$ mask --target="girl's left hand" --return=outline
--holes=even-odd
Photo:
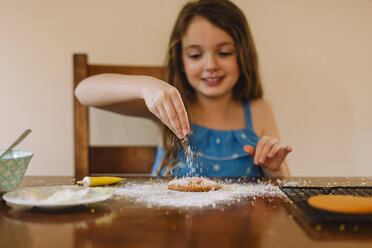
[[[286,157],[293,149],[291,146],[284,146],[277,138],[267,136],[263,136],[258,142],[256,148],[247,144],[243,147],[244,151],[254,157],[254,164],[262,166],[274,171],[279,170],[282,163]]]

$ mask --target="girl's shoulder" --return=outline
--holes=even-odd
[[[272,125],[276,126],[275,118],[273,112],[271,105],[269,101],[263,98],[258,98],[260,99],[255,99],[250,101],[251,114],[252,124],[255,131],[260,137],[268,132],[266,131],[269,130],[273,129]]]
[[[259,113],[272,112],[272,108],[270,102],[267,100],[263,98],[258,98],[260,99],[255,99],[250,101],[250,106],[252,113],[255,112]]]

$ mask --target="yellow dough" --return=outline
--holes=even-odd
[[[197,177],[185,177],[187,178],[175,179],[173,180],[168,183],[168,189],[170,189],[180,191],[198,192],[202,192],[219,189],[219,184],[211,180],[205,178]]]
[[[341,213],[350,214],[372,214],[372,197],[366,197],[346,195],[319,195],[310,197],[307,201],[310,206],[323,210]]]

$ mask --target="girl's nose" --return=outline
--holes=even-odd
[[[205,70],[208,71],[213,71],[217,69],[218,68],[218,64],[216,60],[216,57],[212,55],[208,55],[210,56],[206,56],[205,59],[206,60],[205,63]]]

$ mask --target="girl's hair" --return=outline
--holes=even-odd
[[[204,18],[230,35],[233,39],[235,43],[237,60],[240,73],[240,77],[233,89],[233,99],[239,101],[246,101],[263,97],[263,91],[258,69],[258,61],[255,47],[247,21],[242,11],[234,4],[227,0],[200,0],[198,1],[190,2],[185,5],[181,11],[171,33],[166,61],[167,73],[167,81],[178,89],[181,95],[187,110],[189,104],[196,100],[196,95],[195,91],[188,82],[184,70],[182,58],[182,39],[190,23],[196,16]],[[181,146],[185,144],[176,137],[171,130],[165,127],[164,134],[164,140],[165,156],[158,171],[159,174],[166,163],[166,169],[165,175],[170,175],[176,161],[177,152]]]

